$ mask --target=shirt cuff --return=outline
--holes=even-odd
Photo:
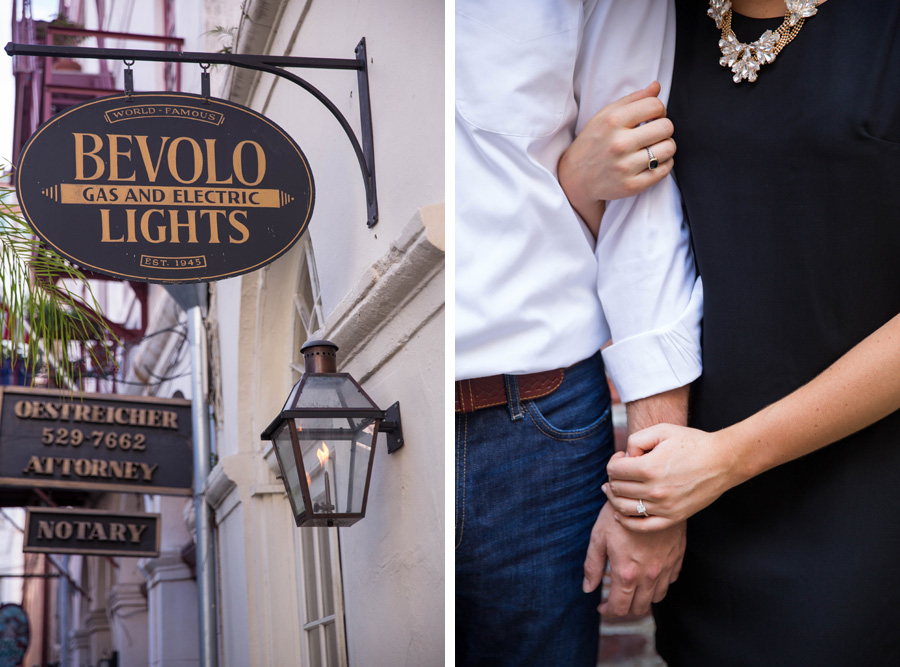
[[[702,281],[697,279],[688,304],[678,320],[670,325],[636,335],[616,342],[602,351],[605,366],[624,404],[689,384],[702,373],[702,364],[700,346],[700,323],[702,316]]]

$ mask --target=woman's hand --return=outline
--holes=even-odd
[[[596,239],[606,201],[637,195],[661,180],[672,171],[676,147],[672,135],[675,127],[666,117],[665,105],[658,99],[660,88],[659,82],[653,82],[644,89],[632,93],[604,107],[588,121],[573,143],[562,156],[558,165],[558,179],[571,204],[590,228]],[[660,166],[649,170],[648,145],[652,150]]]
[[[711,503],[735,483],[736,461],[729,446],[719,438],[717,434],[669,424],[659,424],[629,436],[627,452],[614,455],[608,466],[610,481],[604,488],[610,503],[616,511],[618,520],[628,529],[638,532],[663,530],[682,522]],[[642,516],[638,510],[639,501],[643,501],[648,517]]]
[[[900,409],[900,315],[896,315],[849,351],[809,383],[740,422],[714,433],[665,424],[650,427],[630,435],[627,455],[615,455],[608,465],[610,481],[605,490],[618,518],[625,527],[638,532],[661,530],[680,522],[711,503],[727,490],[765,471],[819,449],[853,433]],[[643,517],[637,509],[641,500],[649,517]]]

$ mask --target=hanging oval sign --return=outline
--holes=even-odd
[[[82,268],[124,279],[156,283],[176,283],[218,280],[256,270],[281,256],[297,241],[309,223],[314,203],[314,180],[305,156],[288,134],[270,120],[248,108],[223,100],[177,93],[150,93],[99,98],[68,109],[41,125],[23,148],[17,168],[16,183],[21,210],[30,226],[47,244]]]

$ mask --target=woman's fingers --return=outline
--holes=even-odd
[[[636,482],[619,480],[612,480],[605,485],[604,489],[608,497],[612,497],[623,500],[632,499],[636,504],[638,499],[643,499],[645,506],[653,500],[646,497],[650,493],[646,485],[640,482]],[[633,512],[625,512],[629,515]]]
[[[603,488],[604,492],[607,496],[608,501],[615,511],[621,516],[638,517],[642,517],[653,515],[654,511],[661,512],[660,508],[650,500],[642,498],[639,493],[634,492],[618,494],[612,490],[611,486],[608,482]]]
[[[620,522],[625,528],[633,532],[655,532],[671,528],[677,523],[669,518],[659,516],[639,517],[634,517],[617,515],[616,520]]]
[[[654,147],[654,153],[656,153],[655,145],[668,141],[672,142],[664,149],[660,148],[662,152],[666,153],[665,157],[669,158],[673,156],[675,152],[675,144],[672,138],[674,126],[670,120],[666,118],[660,118],[634,128],[628,136],[630,141],[632,142],[629,148],[640,149],[645,149],[646,146]]]
[[[626,451],[629,457],[636,457],[650,451],[667,438],[670,432],[670,425],[666,424],[658,424],[632,434],[628,438]]]
[[[671,121],[666,120],[666,107],[657,97],[646,97],[629,103],[620,107],[616,107],[615,103],[608,108],[610,116],[617,126],[626,128],[637,129],[644,124],[659,122],[668,127],[668,133],[664,136],[671,136],[673,129]]]
[[[657,98],[661,90],[660,82],[654,81],[644,88],[628,94],[609,104],[606,108],[611,109],[615,109],[628,106],[642,99]]]
[[[647,480],[647,476],[644,469],[647,467],[646,462],[642,460],[640,456],[632,455],[626,455],[626,456],[610,460],[607,466],[607,471],[610,479],[616,482],[626,481],[643,482]]]
[[[628,161],[633,175],[625,180],[623,190],[626,196],[633,196],[640,193],[659,182],[671,172],[674,166],[674,160],[670,158],[664,161],[660,161],[658,167],[652,170],[648,168],[649,156],[644,148],[641,153],[637,153]],[[644,160],[641,165],[640,160]]]

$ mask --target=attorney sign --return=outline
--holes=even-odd
[[[17,191],[23,215],[38,236],[61,254],[80,266],[123,279],[159,283],[175,283],[217,280],[259,269],[286,252],[299,238],[308,225],[314,202],[313,176],[303,152],[283,129],[253,110],[226,101],[185,94],[151,93],[105,97],[64,110],[38,129],[23,149],[17,169]]]
[[[180,495],[190,495],[193,485],[191,403],[183,399],[151,399],[89,393],[67,397],[51,391],[2,386],[0,390],[0,485]]]

